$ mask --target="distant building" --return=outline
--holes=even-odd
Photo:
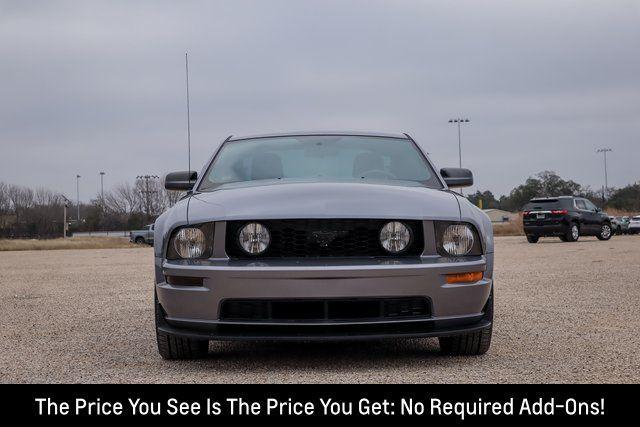
[[[496,223],[507,222],[515,220],[518,216],[518,214],[503,210],[497,209],[482,209],[490,218],[491,222]]]

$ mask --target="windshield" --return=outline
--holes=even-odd
[[[268,180],[349,181],[412,181],[433,188],[442,188],[440,181],[411,140],[397,138],[335,135],[329,136],[296,136],[261,138],[226,142],[206,172],[199,189],[203,191],[210,190],[220,185],[229,183]]]

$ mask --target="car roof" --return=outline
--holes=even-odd
[[[307,136],[359,136],[376,137],[402,139],[410,139],[407,134],[384,133],[380,132],[356,131],[297,131],[295,132],[271,133],[242,136],[229,136],[226,141],[234,141],[252,139],[282,137]]]
[[[570,196],[558,196],[556,197],[537,197],[530,200],[530,202],[541,201],[553,200],[562,199],[569,199],[576,198],[578,197]]]

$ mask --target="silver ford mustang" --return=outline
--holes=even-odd
[[[437,171],[429,159],[409,135],[330,132],[228,137],[199,174],[193,171],[169,173],[164,180],[166,189],[187,191],[187,195],[155,222],[155,306],[157,339],[160,356],[170,359],[206,356],[209,340],[338,340],[439,337],[441,350],[447,354],[470,355],[484,354],[490,346],[493,316],[493,229],[487,216],[463,197],[448,188],[472,185],[472,173],[465,169],[447,168]]]

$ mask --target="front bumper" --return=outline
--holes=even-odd
[[[290,325],[283,327],[268,325],[257,326],[235,325],[215,325],[204,328],[200,325],[191,327],[185,326],[175,326],[165,321],[158,325],[158,330],[174,335],[193,339],[227,341],[309,341],[374,340],[392,338],[424,338],[429,337],[452,336],[474,332],[492,325],[492,321],[483,315],[477,318],[446,322],[430,321],[408,323],[402,322],[368,325],[361,325],[357,327],[345,327],[341,325],[305,326]]]
[[[172,334],[210,340],[261,340],[372,339],[391,337],[419,337],[453,335],[473,331],[492,324],[483,311],[492,287],[493,253],[481,256],[461,258],[423,257],[400,259],[287,260],[234,261],[230,260],[169,261],[156,257],[156,292],[163,314],[159,329]],[[360,298],[365,297],[425,297],[431,301],[431,311],[428,317],[407,320],[291,321],[272,321],[220,320],[220,305],[225,299],[324,298]],[[446,284],[445,274],[484,271],[483,279],[475,283]],[[203,278],[203,286],[176,286],[166,282],[165,276],[186,276]]]

